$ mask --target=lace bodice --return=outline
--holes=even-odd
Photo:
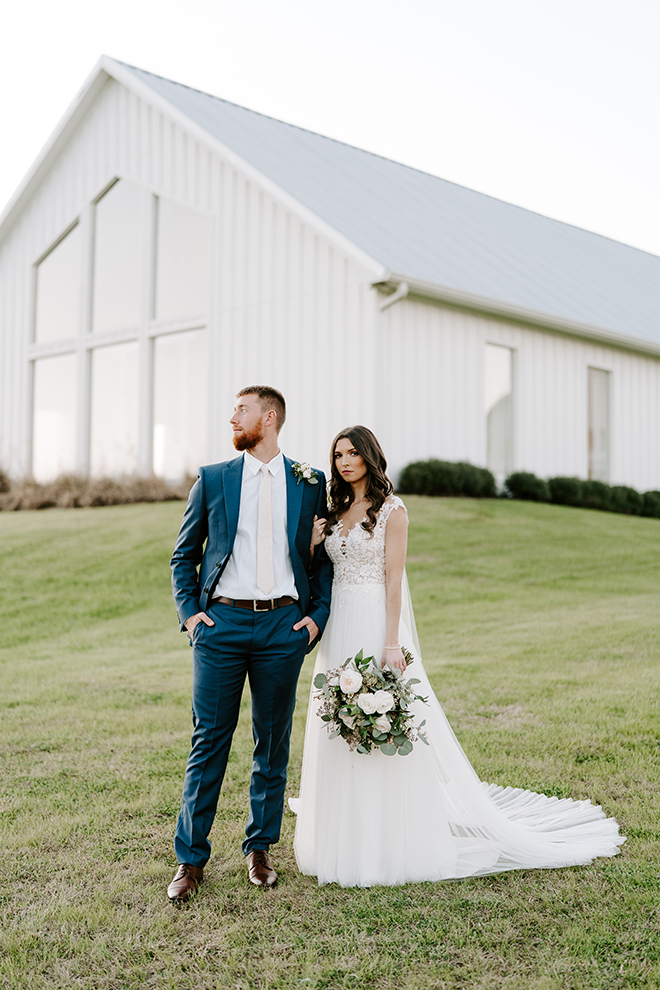
[[[327,552],[334,565],[334,591],[340,590],[344,587],[362,585],[375,585],[385,587],[385,538],[387,522],[392,511],[401,508],[406,512],[405,506],[401,499],[396,496],[390,496],[380,509],[372,535],[366,532],[359,522],[346,531],[340,520],[325,540]]]

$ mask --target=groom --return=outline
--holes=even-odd
[[[279,840],[296,686],[304,657],[318,641],[329,615],[332,567],[322,545],[310,551],[313,521],[327,515],[325,478],[322,473],[296,470],[278,448],[278,435],[285,420],[285,399],[276,389],[266,386],[251,386],[240,390],[231,420],[234,447],[243,453],[233,460],[201,468],[190,495],[171,562],[173,591],[181,626],[188,633],[193,649],[193,733],[175,839],[178,869],[167,893],[171,901],[186,901],[198,887],[211,851],[209,837],[238,715],[246,674],[250,682],[254,746],[250,793],[250,809],[243,846],[250,881],[258,886],[271,886],[278,880],[267,852]]]

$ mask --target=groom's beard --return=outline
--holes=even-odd
[[[244,431],[238,434],[234,434],[233,439],[233,445],[237,451],[252,450],[257,444],[263,440],[263,432],[260,426],[256,426],[252,432]]]

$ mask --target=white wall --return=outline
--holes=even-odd
[[[219,212],[217,261],[219,276],[215,306],[215,352],[212,359],[217,376],[211,449],[217,458],[231,456],[232,451],[227,423],[236,390],[247,384],[272,384],[283,392],[288,402],[288,421],[281,438],[284,451],[297,458],[307,459],[326,470],[330,440],[340,428],[370,417],[374,399],[375,365],[373,359],[377,294],[366,271],[229,166],[218,168]]]
[[[409,461],[433,456],[449,460],[464,459],[483,465],[486,460],[486,434],[484,413],[484,352],[487,341],[514,349],[514,463],[516,470],[529,470],[543,477],[562,474],[588,476],[587,422],[587,370],[590,365],[611,371],[611,484],[629,484],[641,490],[660,489],[660,359],[450,308],[439,304],[408,298],[385,310],[379,318],[379,378],[383,383],[376,410],[377,429],[386,437],[393,471]]]
[[[209,461],[233,455],[228,424],[236,390],[247,384],[273,384],[284,392],[289,404],[289,420],[281,439],[284,451],[325,468],[330,437],[346,423],[368,419],[373,400],[375,370],[372,359],[377,295],[368,272],[324,237],[162,113],[157,112],[113,80],[109,80],[0,249],[0,465],[16,476],[30,471],[31,401],[30,359],[70,351],[70,344],[31,344],[34,264],[77,217],[91,245],[92,202],[116,176],[135,182],[147,190],[209,215],[213,220],[212,273],[208,313],[195,323],[209,329],[209,365],[199,371],[208,376]],[[89,355],[94,336],[88,333],[91,271],[87,271],[81,298],[81,324],[77,348],[80,364],[80,410],[88,410]],[[145,324],[141,337],[142,382],[140,464],[147,470],[150,463],[148,336],[157,331]],[[79,417],[79,470],[86,467],[88,417]],[[103,335],[104,342],[131,337]]]
[[[486,463],[483,368],[484,344],[489,341],[515,350],[514,417],[514,466],[544,475],[587,473],[587,365],[612,371],[612,483],[629,483],[640,489],[660,488],[660,364],[659,360],[410,298],[380,313],[372,274],[337,245],[165,115],[152,108],[110,79],[0,249],[0,466],[19,476],[30,468],[31,401],[30,358],[62,352],[62,344],[31,345],[34,263],[78,216],[91,243],[92,202],[116,175],[212,217],[213,232],[209,309],[200,322],[209,328],[208,386],[208,461],[232,456],[228,421],[236,390],[247,384],[272,384],[285,392],[290,416],[281,440],[286,453],[327,469],[329,441],[339,429],[360,422],[372,427],[381,439],[394,475],[410,460],[432,456]],[[88,388],[90,271],[86,273],[81,299],[81,331],[76,346],[81,364],[79,410],[88,409]],[[147,469],[150,461],[148,340],[141,338],[143,396],[141,401],[140,464]],[[87,420],[80,416],[79,465],[85,462]]]

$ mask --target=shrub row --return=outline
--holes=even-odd
[[[529,472],[515,472],[506,479],[504,495],[512,498],[660,518],[660,491],[640,493],[629,486],[612,486],[596,480],[584,481],[576,477],[555,477],[546,481]],[[465,462],[449,462],[435,459],[410,463],[401,471],[397,490],[402,494],[454,497],[493,498],[497,495],[496,481],[490,471]]]
[[[490,471],[465,462],[450,462],[435,459],[414,462],[406,466],[399,476],[398,491],[403,494],[413,494],[435,496],[464,496],[476,498],[495,498],[497,493],[495,479]]]
[[[106,478],[91,479],[73,475],[62,475],[50,482],[41,484],[31,479],[12,481],[0,470],[0,510],[8,511],[52,508],[73,508],[176,500],[186,499],[194,478],[188,478],[180,484],[172,485],[157,477],[130,477],[119,480]]]
[[[611,486],[600,481],[592,480],[584,481],[575,477],[555,477],[546,481],[528,472],[514,472],[505,481],[505,493],[512,498],[609,511],[626,514],[660,518],[660,491],[650,491],[642,494],[629,486]]]

